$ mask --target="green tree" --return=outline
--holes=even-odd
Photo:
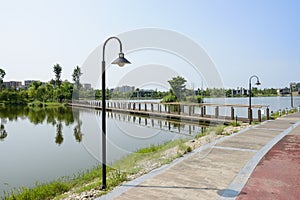
[[[53,101],[53,97],[54,89],[51,83],[46,83],[45,87],[46,89],[46,99],[49,101]]]
[[[73,79],[72,80],[74,81],[76,88],[77,89],[79,90],[81,86],[80,81],[80,77],[83,73],[82,74],[81,70],[79,66],[76,66],[74,69],[72,76]]]
[[[38,89],[42,84],[42,83],[38,81],[33,81],[35,82],[31,83],[28,89],[28,95],[31,100],[37,100],[39,98],[38,93]],[[40,96],[40,93],[39,94]]]
[[[186,84],[185,86],[186,81],[183,77],[179,76],[175,77],[174,77],[170,80],[167,82],[170,84],[171,88],[174,93],[176,97],[177,101],[179,101],[183,100],[184,95],[186,88]]]
[[[45,85],[42,85],[38,87],[37,92],[37,97],[36,97],[39,101],[46,102],[48,98],[48,96],[47,92],[46,87]]]
[[[6,74],[4,70],[0,68],[0,91],[2,88],[3,80]]]
[[[71,100],[72,98],[73,89],[73,85],[68,81],[67,80],[63,82],[61,87],[62,89],[62,93],[65,100]]]
[[[60,86],[62,81],[61,80],[62,67],[58,64],[55,64],[53,67],[53,71],[55,74],[55,86],[61,87]]]
[[[66,100],[71,100],[72,98],[73,89],[73,85],[69,82],[67,80],[65,81],[61,84],[61,87],[55,88],[54,93],[53,91],[53,96],[55,100],[56,98],[58,102],[62,102]]]

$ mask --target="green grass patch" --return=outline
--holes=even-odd
[[[50,183],[44,184],[38,184],[38,182],[34,188],[26,188],[24,187],[12,192],[8,194],[6,193],[4,198],[2,199],[7,200],[33,200],[50,199],[55,197],[55,196],[67,191],[71,188],[72,184],[62,180],[58,180]]]
[[[205,130],[205,131],[200,133],[194,136],[196,137],[193,138],[198,139],[207,135],[207,130]]]
[[[235,127],[241,126],[241,123],[239,122],[233,121],[235,122],[232,122],[228,125]]]
[[[225,127],[225,125],[218,125],[220,126],[210,127],[208,130],[208,132],[214,134],[218,135],[222,135]]]
[[[180,153],[182,153],[182,154],[186,151],[188,147],[184,144],[187,140],[180,139],[178,140],[170,141],[160,145],[150,145],[149,147],[138,150],[135,152],[127,156],[116,162],[113,166],[113,167],[129,174],[133,174],[137,173],[144,168],[142,163],[160,163],[160,166],[161,165],[169,163],[176,158],[181,156]],[[169,158],[165,158],[163,155],[165,151],[173,148],[177,148],[177,152],[178,152],[176,156]]]

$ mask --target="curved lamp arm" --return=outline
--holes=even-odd
[[[252,75],[249,79],[249,83],[251,83],[252,78],[256,78],[257,80],[257,81],[256,85],[260,85],[260,82],[258,76],[254,75]]]
[[[120,47],[120,53],[124,53],[122,51],[122,45],[121,41],[118,37],[112,36],[114,37],[109,37],[104,43],[103,48],[103,50],[102,54],[103,52],[102,56],[103,54],[102,59],[104,62],[105,54],[105,49],[106,45],[108,42],[109,41],[112,39],[116,39],[119,43]]]

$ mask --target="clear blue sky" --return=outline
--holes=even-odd
[[[280,87],[287,86],[291,81],[300,82],[300,1],[285,0],[253,0],[249,1],[239,0],[191,0],[187,1],[171,0],[153,0],[149,1],[143,0],[105,0],[50,0],[46,1],[34,0],[12,0],[8,1],[0,0],[0,65],[7,73],[5,80],[16,80],[35,79],[47,81],[53,78],[52,66],[56,63],[62,64],[63,70],[62,78],[70,80],[73,69],[76,65],[81,66],[90,53],[109,36],[136,29],[148,27],[153,27],[173,30],[185,35],[197,42],[208,54],[214,62],[223,80],[225,87],[234,88],[238,86],[247,87],[248,79],[251,75],[256,74],[260,77],[263,87]]]

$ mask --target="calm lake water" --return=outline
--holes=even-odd
[[[34,186],[36,182],[42,183],[50,181],[63,176],[72,176],[93,167],[101,162],[101,112],[95,110],[73,109],[69,108],[43,109],[36,110],[12,107],[0,108],[0,118],[1,122],[0,137],[0,197],[6,191],[22,186]],[[204,129],[201,125],[181,124],[177,122],[172,122],[162,119],[144,118],[122,114],[111,113],[107,113],[107,159],[108,163],[112,163],[120,158],[141,148],[150,146],[152,144],[159,144],[179,138],[185,137],[192,138],[194,134],[199,133]],[[252,98],[253,105],[256,104],[268,105],[271,111],[288,108],[290,107],[290,97],[261,97],[263,98]],[[248,98],[213,98],[204,100],[208,103],[248,104]],[[237,116],[247,116],[247,109],[236,109]],[[300,97],[294,97],[294,107],[300,106]],[[220,111],[229,114],[228,108]],[[207,109],[208,113],[214,111]]]

